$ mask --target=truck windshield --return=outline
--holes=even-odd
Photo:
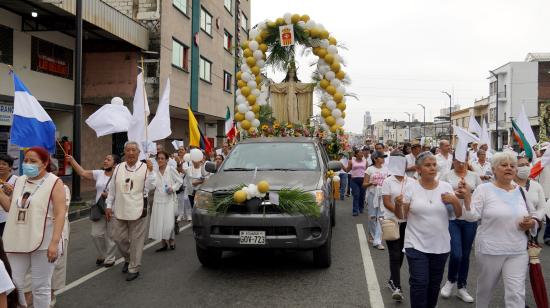
[[[318,159],[314,144],[310,143],[284,143],[280,142],[278,143],[250,143],[238,144],[232,151],[223,165],[223,171],[231,171],[254,170],[257,168],[259,170],[293,170],[318,170],[319,166]]]

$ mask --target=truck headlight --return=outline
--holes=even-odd
[[[321,190],[318,190],[310,192],[314,195],[317,205],[321,207],[324,204],[325,198],[324,192]]]
[[[213,205],[213,197],[212,193],[198,190],[200,191],[196,191],[194,201],[194,207],[198,208],[199,209],[208,209],[212,207]]]

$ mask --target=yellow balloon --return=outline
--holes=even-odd
[[[336,78],[340,80],[343,80],[345,77],[345,72],[341,70],[336,73]]]
[[[330,131],[333,133],[335,133],[339,130],[340,126],[339,126],[335,124],[330,127]]]
[[[330,84],[330,82],[326,79],[321,79],[319,83],[320,87],[324,89],[326,89]]]
[[[315,27],[315,28],[310,29],[310,36],[314,38],[316,38],[320,36],[321,30],[319,28]]]
[[[328,39],[329,37],[329,32],[326,30],[321,30],[319,35],[321,39]]]
[[[344,120],[346,116],[346,114],[343,110],[342,112],[342,116],[341,116]]]
[[[260,85],[262,81],[262,77],[261,75],[257,75],[255,79],[258,86],[259,85]]]
[[[245,130],[247,130],[251,128],[251,122],[245,119],[241,123],[241,128]]]
[[[310,18],[307,14],[303,14],[305,15],[302,15],[300,19],[305,22],[309,21],[310,19]]]
[[[343,102],[341,102],[337,104],[337,108],[341,110],[342,111],[344,111],[346,108],[346,104]]]
[[[322,109],[327,108],[327,107],[326,103],[322,103],[320,107]]]
[[[242,72],[240,71],[238,72],[237,72],[236,76],[237,80],[241,80],[242,74]]]
[[[331,115],[331,111],[327,108],[323,108],[321,111],[321,116],[324,118],[326,118]]]
[[[284,18],[277,18],[276,20],[276,24],[280,26],[280,25],[284,25],[285,23],[285,22]]]
[[[273,21],[269,21],[268,20],[267,25],[269,28],[273,28],[277,26],[277,23]]]
[[[327,53],[324,58],[324,61],[329,65],[331,65],[333,63],[335,59],[334,60],[334,55],[330,54]]]
[[[259,45],[259,49],[264,53],[267,52],[268,48],[268,46],[264,43],[263,43]]]
[[[255,41],[259,43],[259,44],[263,43],[263,37],[261,35],[257,35],[259,36],[256,36]]]
[[[320,58],[324,58],[328,53],[326,49],[321,47],[318,51],[317,54],[318,57]]]
[[[336,73],[338,73],[340,71],[341,67],[340,63],[336,62],[333,62],[330,66],[332,71]]]
[[[253,113],[258,113],[260,110],[260,106],[257,104],[256,104],[253,106],[252,107],[251,111],[255,112]]]
[[[247,199],[247,194],[246,192],[242,190],[239,190],[235,192],[233,198],[235,203],[240,204],[240,203],[244,203]]]
[[[250,48],[245,48],[247,49],[244,49],[243,53],[243,57],[246,58],[253,56],[253,52],[252,51]]]
[[[301,16],[298,14],[293,14],[291,17],[291,22],[294,24],[298,23],[300,20]]]
[[[241,89],[241,94],[246,97],[251,94],[251,89],[247,86],[243,86]]]
[[[249,67],[253,67],[255,65],[256,61],[254,57],[247,57],[246,59],[246,63],[247,63]]]
[[[256,96],[252,94],[251,94],[247,96],[247,100],[250,105],[254,105],[256,101]],[[242,93],[242,90],[241,91]]]
[[[245,119],[245,115],[242,113],[235,113],[235,121],[240,122],[244,120]]]
[[[269,32],[265,30],[262,30],[260,33],[261,36],[264,41],[269,35]]]
[[[269,183],[266,181],[261,181],[257,183],[257,188],[260,193],[266,193],[268,192],[270,187],[269,188]]]
[[[328,38],[330,46],[331,45],[335,45],[337,44],[337,40],[333,37],[332,36]]]
[[[312,50],[313,54],[318,56],[318,53],[321,48],[322,47],[313,47]]]
[[[339,92],[337,92],[333,95],[333,99],[336,103],[340,103],[343,99],[343,94]]]
[[[334,95],[336,92],[336,88],[333,86],[331,85],[326,88],[327,93],[331,94],[329,95]],[[242,90],[241,88],[241,92],[242,94]]]
[[[331,115],[325,118],[325,120],[326,124],[330,126],[333,126],[336,122],[335,118]],[[242,124],[241,125],[242,127]]]
[[[254,75],[258,75],[260,72],[260,68],[257,66],[253,66],[251,69],[251,70]]]
[[[243,50],[248,49],[248,41],[246,40],[242,42],[241,46]]]
[[[248,84],[242,80],[238,80],[237,85],[239,88],[242,88],[246,86]]]

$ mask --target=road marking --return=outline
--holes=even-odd
[[[59,290],[55,291],[55,295],[57,296],[66,292],[97,276],[102,273],[108,270],[113,268],[123,262],[124,262],[124,258],[122,257],[115,261],[115,264],[109,268],[103,267],[88,274],[68,284],[63,288]],[[144,246],[144,251],[160,243],[160,239],[155,241],[151,242]],[[191,227],[193,225],[190,223],[180,228],[180,232],[181,232]]]
[[[379,307],[384,307],[384,303],[382,297],[381,292],[372,258],[370,252],[364,228],[362,224],[357,224],[357,229],[359,240],[360,247],[365,274],[368,290],[370,302],[370,307],[378,308]]]
[[[89,217],[85,217],[78,219],[70,222],[70,224],[77,223],[82,221],[89,220]]]

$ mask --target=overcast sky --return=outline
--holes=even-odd
[[[274,20],[286,13],[308,14],[314,21],[322,24],[341,43],[345,44],[348,50],[340,50],[348,65],[344,69],[352,77],[352,84],[347,90],[358,95],[359,101],[349,100],[345,128],[350,131],[361,132],[363,125],[363,113],[370,110],[374,122],[386,118],[401,120],[409,119],[403,112],[413,112],[422,122],[422,109],[417,104],[425,104],[427,121],[438,115],[440,108],[448,107],[448,97],[440,92],[446,90],[453,94],[453,102],[462,106],[471,106],[475,100],[488,95],[488,71],[511,61],[523,61],[528,52],[550,52],[550,0],[463,0],[459,1],[443,0],[405,0],[383,1],[359,0],[251,0],[252,10],[251,25],[266,19]],[[302,81],[308,81],[312,71],[307,68],[312,59],[302,59],[298,75]]]

